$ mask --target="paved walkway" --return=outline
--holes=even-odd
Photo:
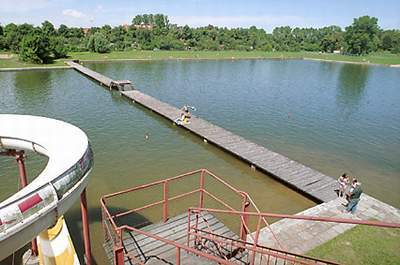
[[[289,219],[283,219],[271,225],[271,227],[278,239],[287,251],[303,254],[316,247],[330,240],[355,226],[352,224],[342,224],[321,222],[317,222]],[[369,220],[373,219],[383,221],[400,223],[400,210],[392,206],[382,202],[368,195],[363,194],[360,201],[355,215],[347,213],[343,213],[344,207],[342,204],[345,200],[340,198],[324,203],[323,203],[299,213],[298,214],[304,215],[330,217],[343,218],[352,218],[356,219]],[[259,242],[263,245],[276,248],[279,248],[268,229],[265,228],[261,230]]]

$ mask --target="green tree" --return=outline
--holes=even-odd
[[[294,51],[299,50],[299,44],[297,43],[295,38],[292,32],[292,29],[288,26],[284,26],[286,27],[280,27],[274,28],[272,35],[274,43],[274,49],[278,51]]]
[[[168,27],[169,23],[168,17],[162,14],[158,14],[154,15],[154,23],[156,27],[160,28],[164,28]]]
[[[35,32],[28,35],[23,38],[20,45],[20,49],[19,55],[21,60],[35,63],[40,64],[48,62],[50,59],[50,50],[49,39],[39,31],[35,31]]]
[[[58,37],[54,36],[49,39],[50,51],[52,52],[55,59],[68,57],[67,56],[68,50],[66,45],[65,44],[66,42],[64,37]]]
[[[343,34],[341,28],[338,26],[333,26],[335,25],[331,26],[325,27],[319,30],[321,38],[320,43],[320,49],[325,52],[331,52],[331,53],[335,50],[340,50],[342,45],[342,36]]]
[[[87,47],[89,50],[90,51],[100,53],[105,53],[110,51],[110,44],[108,40],[104,34],[100,32],[96,32],[96,33],[92,35],[89,39]]]
[[[17,52],[19,48],[19,44],[20,40],[18,36],[18,27],[16,24],[12,23],[9,24],[8,24],[4,27],[4,31],[3,35],[4,35],[5,48],[12,51]]]
[[[5,50],[6,48],[6,44],[5,37],[3,35],[3,28],[0,24],[0,50]]]
[[[383,31],[380,38],[381,43],[380,47],[381,49],[386,51],[390,51],[393,53],[400,53],[400,30],[386,30],[384,31]]]
[[[68,27],[66,25],[62,24],[61,24],[58,29],[57,31],[58,35],[65,37],[68,37]]]
[[[126,33],[125,29],[121,26],[118,26],[111,29],[110,38],[111,46],[112,46],[114,50],[124,50],[125,46],[124,41],[124,37]]]
[[[43,34],[44,34],[50,37],[51,36],[55,35],[56,31],[52,23],[46,20],[42,23],[42,27],[41,27]]]
[[[378,24],[378,19],[374,17],[362,16],[363,17],[356,18],[350,26],[346,27],[346,30],[344,34],[344,39],[345,49],[347,53],[358,55],[367,54],[373,51],[376,51],[379,43],[378,35],[380,31]]]
[[[20,47],[21,40],[26,36],[34,31],[35,29],[32,25],[25,23],[20,25],[16,25],[16,24],[11,23],[7,25],[6,25],[4,29],[4,34],[7,48],[12,51],[14,52],[18,52]]]
[[[136,15],[132,20],[132,24],[135,25],[140,25],[143,21],[143,19],[141,15]]]

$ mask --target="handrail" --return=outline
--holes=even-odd
[[[168,245],[172,245],[179,249],[182,249],[188,252],[190,252],[196,255],[204,257],[222,264],[230,265],[231,263],[225,260],[219,258],[212,255],[207,254],[192,248],[188,247],[184,245],[171,240],[166,239],[152,234],[133,227],[126,225],[124,225],[120,227],[121,230],[125,230],[133,231],[135,232],[168,244]]]
[[[168,220],[169,216],[168,211],[168,206],[171,201],[191,195],[196,193],[200,193],[198,206],[203,207],[204,194],[208,195],[211,198],[218,202],[226,208],[232,211],[236,211],[236,209],[217,196],[208,191],[205,187],[205,179],[207,176],[216,181],[222,184],[235,194],[241,198],[241,210],[246,210],[251,204],[257,212],[259,210],[248,194],[237,189],[225,181],[206,169],[200,169],[189,172],[173,177],[134,187],[102,196],[100,202],[102,208],[104,212],[104,218],[108,219],[112,226],[115,234],[120,237],[121,231],[121,227],[116,224],[115,219],[126,215],[160,205],[163,205],[163,212],[162,219],[164,222]],[[142,190],[162,185],[163,193],[162,199],[139,207],[121,212],[111,214],[108,210],[106,200],[117,196],[140,190]],[[189,191],[189,192],[179,194],[172,197],[168,196],[169,185],[175,181],[187,177],[193,176],[200,173],[199,187]],[[240,222],[240,233],[243,240],[248,236],[250,236],[254,242],[255,240],[247,223],[246,216],[239,216]],[[268,224],[265,219],[264,221],[267,226]],[[121,241],[118,245],[121,247]]]
[[[256,243],[256,248],[260,248],[267,252],[259,251],[259,254],[267,254],[279,258],[284,258],[297,263],[304,264],[311,264],[308,262],[304,262],[287,257],[287,255],[295,256],[301,258],[311,260],[313,261],[312,265],[318,262],[330,264],[338,264],[334,262],[312,257],[283,250],[279,250],[269,247],[257,244]],[[246,245],[253,245],[252,242],[245,241],[238,239],[228,238],[221,235],[199,229],[194,229],[197,231],[189,233],[197,236],[202,237],[206,239],[216,241],[222,244],[227,242],[228,240],[232,241],[234,246],[238,248],[242,248]],[[212,236],[202,235],[195,232],[205,232]],[[278,254],[272,253],[275,252],[283,253],[285,256]],[[253,250],[252,248],[247,250]],[[217,237],[220,238],[222,239],[217,239]]]
[[[351,219],[345,218],[321,217],[317,216],[299,215],[278,214],[272,213],[246,212],[240,211],[231,211],[219,209],[191,207],[188,209],[195,212],[199,212],[203,211],[219,213],[232,214],[240,215],[268,217],[277,218],[284,218],[291,219],[312,221],[323,222],[329,222],[351,224],[355,224],[373,226],[389,228],[400,228],[400,223],[395,223],[378,221],[364,220]]]
[[[252,254],[249,258],[250,264],[254,264],[255,259],[275,256],[276,258],[283,259],[290,262],[292,258],[284,255],[290,255],[314,261],[318,259],[291,253],[283,249],[273,249],[258,244],[258,239],[262,223],[264,223],[272,233],[278,244],[282,247],[276,236],[267,222],[266,218],[283,218],[314,221],[370,225],[375,226],[400,228],[400,224],[375,221],[369,221],[339,218],[335,218],[314,216],[262,213],[252,199],[248,194],[235,188],[206,169],[199,169],[170,178],[131,188],[103,196],[100,200],[104,221],[109,221],[112,226],[114,242],[114,260],[115,264],[123,264],[124,255],[130,257],[129,253],[124,254],[123,243],[123,231],[127,229],[176,247],[177,265],[180,261],[180,253],[181,249],[218,262],[222,264],[232,264],[226,259],[220,259],[217,257],[197,250],[190,247],[191,235],[195,235],[195,238],[205,236],[194,233],[192,229],[197,229],[198,223],[198,219],[195,220],[195,224],[191,223],[191,213],[198,215],[204,212],[235,215],[238,215],[240,219],[240,240],[231,239],[237,247],[244,246]],[[118,226],[114,219],[158,205],[163,205],[162,221],[167,221],[169,216],[168,209],[170,202],[196,193],[200,193],[198,207],[188,207],[188,215],[187,246],[178,243],[144,231],[132,226],[126,225]],[[162,199],[154,202],[129,210],[112,214],[108,211],[106,200],[115,196],[162,185]],[[208,191],[205,187],[205,179],[207,175],[227,187],[242,199],[241,210],[236,209],[217,196]],[[182,193],[169,197],[169,187],[173,181],[198,174],[200,173],[199,187],[196,187],[187,192]],[[204,194],[223,205],[224,209],[203,208]],[[255,236],[250,230],[248,220],[251,217],[257,217],[257,223]],[[326,264],[334,264],[336,263],[319,260]],[[208,226],[209,230],[208,234],[214,234]],[[302,261],[301,264],[308,264],[307,261]],[[278,254],[270,253],[273,252],[279,252]],[[300,262],[294,258],[293,261]],[[253,207],[251,212],[249,207]],[[222,240],[220,244],[225,244]],[[266,248],[269,252],[265,252]],[[279,253],[284,253],[283,256]]]

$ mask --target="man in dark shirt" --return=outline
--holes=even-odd
[[[353,214],[355,213],[357,206],[360,200],[360,197],[363,191],[362,191],[361,187],[361,183],[359,183],[357,179],[353,179],[351,187],[348,195],[350,199],[345,211],[350,212]]]

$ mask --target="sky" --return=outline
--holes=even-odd
[[[135,15],[147,13],[161,13],[168,16],[171,23],[196,27],[210,24],[218,26],[235,27],[249,27],[253,25],[271,32],[274,27],[288,25],[292,27],[321,27],[331,25],[338,25],[342,27],[350,25],[355,17],[366,15],[374,16],[379,19],[379,25],[385,29],[400,29],[400,0],[291,0],[195,0],[110,0],[106,1],[80,0],[0,0],[0,24],[4,25],[11,22],[19,24],[27,22],[39,26],[44,20],[48,20],[58,27],[61,23],[68,26],[85,27],[100,26],[107,24],[114,26],[130,23]]]

